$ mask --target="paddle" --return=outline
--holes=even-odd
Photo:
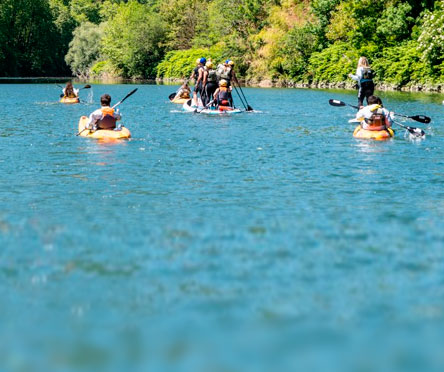
[[[240,85],[239,84],[238,82],[237,84],[247,105],[246,107],[246,111],[253,111],[253,109],[248,103],[246,98]],[[233,82],[233,87],[234,85],[234,80]]]
[[[78,90],[87,89],[91,88],[91,85],[87,85],[89,84],[86,85],[83,87]],[[66,88],[58,84],[56,84],[57,86],[63,89]],[[60,96],[61,98],[64,97],[64,94],[61,94]]]
[[[126,95],[123,99],[118,102],[113,106],[112,107],[113,109],[122,103],[139,89],[137,88],[135,88],[135,89]],[[86,130],[89,128],[84,128],[83,130],[76,134],[76,136],[78,136]]]
[[[395,121],[394,122],[394,123],[400,126],[409,131],[409,133],[410,133],[416,137],[421,137],[425,136],[425,132],[422,129],[414,127],[407,126],[402,124]],[[409,116],[393,113],[396,115],[405,117],[410,118],[417,121],[425,123],[429,123],[431,119],[428,117],[420,115],[413,116]],[[338,107],[348,106],[359,109],[359,107],[338,100],[330,99],[329,102],[330,105]],[[429,120],[427,121],[421,121],[423,120]],[[416,119],[421,119],[419,120]]]
[[[397,113],[393,113],[394,115],[403,117],[407,118],[423,123],[427,124],[431,122],[431,118],[427,116],[422,115],[418,115],[410,116],[402,114]],[[355,108],[359,110],[360,108],[357,106],[349,104],[339,100],[331,99],[330,98],[329,103],[330,105],[339,107],[340,106],[349,106]]]
[[[408,126],[402,124],[396,121],[394,121],[394,123],[403,128],[407,130],[414,136],[419,138],[420,137],[425,137],[426,134],[422,129]]]
[[[176,94],[177,93],[171,93],[168,97],[171,102],[174,98],[175,98]]]
[[[247,112],[247,107],[239,93],[239,92],[234,84],[233,85],[234,89],[235,87],[236,92],[239,97],[241,101],[243,106],[244,106],[244,107]]]
[[[200,113],[207,108],[212,104],[213,104],[215,100],[214,99],[212,100],[199,111],[197,109],[193,112],[197,113]]]

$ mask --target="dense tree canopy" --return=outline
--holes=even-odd
[[[346,80],[348,73],[354,70],[359,55],[367,56],[376,72],[376,80],[400,86],[412,84],[435,84],[444,81],[444,0],[200,0],[1,0],[0,5],[0,75],[7,76],[64,75],[71,73],[78,76],[99,75],[105,73],[128,78],[181,77],[189,75],[198,56],[210,57],[216,62],[229,58],[236,61],[238,76],[254,80],[272,79],[311,82],[340,82]]]

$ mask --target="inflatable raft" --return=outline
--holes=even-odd
[[[183,109],[186,111],[190,112],[194,112],[212,115],[228,115],[237,114],[242,112],[242,110],[228,106],[210,107],[206,108],[201,106],[195,106],[191,104],[192,100],[189,100],[183,104]]]
[[[375,131],[367,130],[362,128],[359,124],[355,129],[353,133],[353,137],[355,138],[362,139],[383,140],[387,140],[393,137],[394,137],[394,131],[390,128],[385,129],[383,130]]]
[[[123,127],[119,130],[101,130],[93,131],[85,130],[85,127],[88,122],[88,116],[82,116],[79,121],[78,128],[78,132],[80,136],[85,137],[93,138],[101,140],[110,140],[127,139],[131,137],[131,132],[125,127]]]
[[[60,103],[71,104],[75,104],[80,102],[79,97],[69,98],[71,97],[63,97],[60,99]]]

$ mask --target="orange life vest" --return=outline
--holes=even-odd
[[[102,113],[102,117],[97,123],[97,128],[100,129],[112,129],[116,128],[116,121],[117,121],[114,117],[114,109],[110,107],[102,107],[101,109]]]

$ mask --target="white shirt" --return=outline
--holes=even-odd
[[[102,119],[103,115],[102,111],[100,110],[103,108],[109,108],[109,106],[104,106],[101,108],[96,110],[90,114],[88,123],[87,123],[86,127],[91,129],[94,128],[97,122]],[[119,112],[119,109],[116,109],[114,112],[113,116],[116,120],[120,120],[121,118],[121,116]]]
[[[77,89],[73,88],[74,95],[75,94],[78,98],[79,94],[80,89]],[[65,97],[66,93],[65,95],[65,89],[67,88],[63,88],[63,93]]]

